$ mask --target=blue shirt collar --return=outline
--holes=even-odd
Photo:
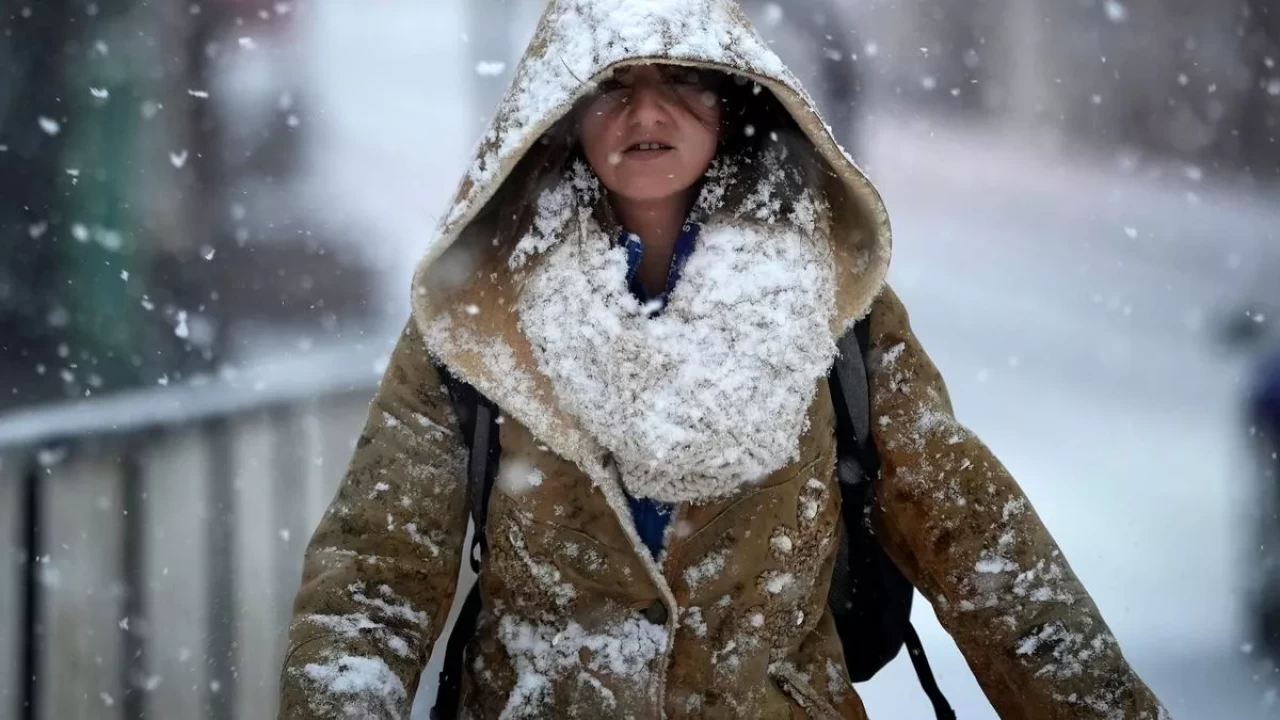
[[[697,237],[702,227],[697,221],[688,220],[683,226],[675,245],[671,263],[664,289],[656,297],[650,298],[636,276],[644,253],[643,240],[637,235],[624,230],[619,239],[627,254],[627,281],[629,290],[641,303],[656,302],[660,308],[665,305],[668,295],[678,282],[686,262],[696,248]]]

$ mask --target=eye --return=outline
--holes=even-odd
[[[695,69],[673,67],[662,69],[662,76],[663,82],[667,84],[682,87],[697,87],[701,86],[702,82],[701,74]]]
[[[701,74],[696,71],[679,72],[673,80],[678,84],[691,87],[701,87],[703,83]]]
[[[623,98],[629,92],[630,88],[615,78],[610,78],[600,81],[597,85],[597,93],[601,96],[617,99]]]

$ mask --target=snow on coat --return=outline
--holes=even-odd
[[[826,206],[808,236],[832,282],[821,347],[870,311],[873,432],[883,461],[874,521],[890,555],[934,606],[1002,718],[1158,720],[1168,714],[1127,664],[1101,616],[1014,480],[984,445],[955,420],[942,379],[912,333],[904,308],[884,282],[891,244],[887,217],[877,192],[832,139],[805,93],[731,0],[552,0],[471,169],[419,266],[414,288],[414,315],[394,353],[345,478],[308,548],[282,675],[281,718],[407,718],[419,677],[453,602],[467,524],[465,450],[436,362],[474,386],[501,407],[501,469],[485,528],[490,547],[479,580],[484,607],[463,674],[462,713],[475,718],[567,717],[864,718],[826,602],[840,521],[833,411],[823,370],[797,363],[803,402],[789,429],[782,462],[759,477],[677,505],[664,550],[656,562],[637,535],[623,491],[623,467],[595,421],[563,400],[553,364],[539,360],[520,310],[524,292],[567,243],[590,237],[560,227],[525,244],[495,240],[492,211],[508,192],[525,192],[512,170],[599,77],[621,64],[659,61],[719,69],[751,78],[780,101],[824,164]],[[771,231],[720,217],[721,232]]]

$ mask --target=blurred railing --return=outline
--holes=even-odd
[[[340,478],[381,370],[375,351],[348,349],[180,387],[158,388],[0,416],[0,674],[0,718],[63,720],[79,718],[273,718],[279,662],[304,545]]]

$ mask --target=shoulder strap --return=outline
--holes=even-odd
[[[498,437],[497,408],[486,398],[476,393],[477,398],[475,424],[468,467],[468,497],[470,512],[474,525],[473,545],[479,548],[482,558],[487,554],[488,550],[485,532],[487,517],[487,507],[495,477],[498,458]],[[472,555],[473,569],[478,569],[474,551]]]
[[[837,433],[837,443],[844,443],[839,447],[840,455],[854,457],[860,464],[866,478],[874,480],[879,471],[879,457],[871,440],[870,423],[870,405],[868,373],[865,360],[870,344],[870,327],[869,318],[863,318],[837,342],[838,355],[829,378],[830,388],[837,417],[837,428],[848,428],[851,432]]]
[[[478,573],[482,559],[487,555],[488,549],[484,531],[487,517],[487,505],[496,473],[500,450],[498,440],[498,413],[495,405],[471,386],[457,379],[441,366],[437,365],[439,377],[448,390],[463,439],[469,451],[467,470],[467,509],[474,526],[470,556],[471,569]],[[473,585],[450,632],[437,686],[436,700],[429,716],[432,720],[444,720],[457,717],[461,696],[461,686],[465,651],[478,623],[481,605],[478,583]]]
[[[482,556],[487,553],[487,541],[483,530],[486,526],[488,501],[496,474],[500,451],[498,439],[498,411],[496,405],[470,385],[457,379],[444,368],[438,366],[437,370],[449,392],[462,435],[469,452],[467,468],[467,498],[469,514],[474,526],[471,559],[472,569],[478,572],[480,559],[476,555],[477,548]]]
[[[837,433],[838,452],[841,456],[854,458],[862,471],[854,477],[844,477],[841,481],[870,482],[872,486],[866,496],[869,500],[874,497],[874,485],[879,476],[880,462],[871,433],[870,378],[866,362],[870,349],[870,316],[860,321],[838,341],[838,356],[828,379],[836,413],[837,427],[848,430]],[[909,598],[903,640],[917,677],[939,720],[955,720],[955,714],[940,689],[930,667],[919,637],[909,620]]]
[[[470,385],[455,377],[444,368],[437,368],[453,402],[453,411],[467,446],[467,509],[475,526],[471,539],[471,569],[480,572],[480,558],[490,551],[484,534],[485,522],[489,515],[489,493],[493,491],[493,481],[498,472],[498,460],[501,453],[498,444],[498,406]],[[481,557],[475,557],[478,549]]]

